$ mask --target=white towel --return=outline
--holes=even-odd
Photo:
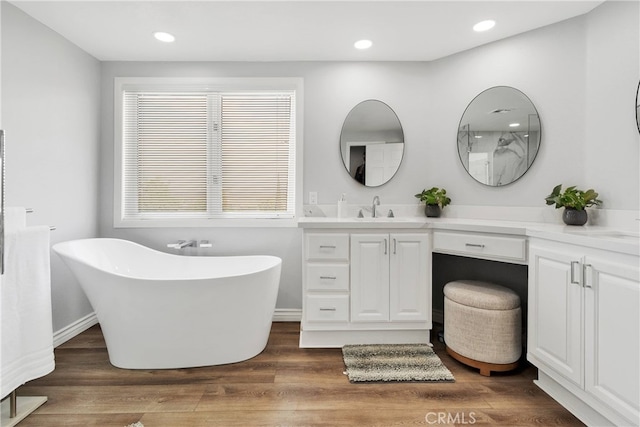
[[[5,207],[4,214],[4,229],[9,231],[14,230],[20,229],[26,227],[26,208],[22,207]]]
[[[25,382],[45,375],[53,371],[54,366],[51,296],[49,226],[33,226],[19,229],[7,229],[5,233],[5,272],[0,288],[1,347],[0,352],[0,397],[3,398]]]

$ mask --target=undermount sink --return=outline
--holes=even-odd
[[[416,218],[410,217],[375,217],[377,218],[369,217],[355,217],[354,220],[361,222],[411,222],[416,221]]]

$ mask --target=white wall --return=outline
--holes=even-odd
[[[609,209],[639,210],[638,136],[633,115],[638,73],[638,3],[608,1],[590,14],[429,63],[393,62],[163,63],[110,62],[100,63],[3,1],[2,32],[2,77],[3,125],[18,144],[10,154],[8,204],[32,205],[36,210],[32,222],[55,224],[59,229],[51,235],[56,241],[96,235],[124,237],[158,249],[179,238],[204,238],[215,243],[211,252],[228,254],[265,253],[281,256],[285,262],[277,308],[301,308],[301,232],[297,229],[242,229],[226,228],[188,229],[114,229],[112,216],[113,190],[113,76],[219,77],[303,76],[305,84],[304,193],[318,191],[320,204],[335,203],[342,192],[346,192],[350,203],[369,204],[375,194],[388,204],[418,203],[413,195],[428,185],[446,186],[455,204],[530,207],[544,207],[543,199],[557,183],[596,187]],[[457,126],[467,104],[483,90],[496,85],[512,85],[527,94],[537,107],[542,121],[542,146],[531,171],[513,185],[491,189],[472,180],[461,167],[456,149]],[[377,188],[365,188],[354,182],[343,168],[338,141],[343,120],[354,105],[369,98],[381,99],[395,110],[404,128],[407,150],[400,170],[391,182]],[[65,326],[91,311],[78,286],[54,260],[54,326]],[[38,107],[27,115],[25,102],[38,96]],[[102,125],[99,149],[96,134]]]
[[[445,186],[456,204],[536,207],[545,206],[544,199],[558,183],[581,185],[584,166],[584,107],[586,98],[584,91],[585,42],[584,19],[577,18],[459,54],[434,63],[434,79],[439,83],[434,86],[433,98],[437,101],[429,105],[433,145],[438,151],[428,150],[436,156],[430,166],[436,170],[426,174],[424,180],[430,182],[438,175],[442,176],[438,182]],[[532,101],[539,113],[542,129],[540,150],[530,170],[520,179],[509,185],[501,187],[487,187],[473,180],[458,166],[457,147],[453,143],[460,118],[469,102],[483,90],[498,85],[512,86],[524,92]]]
[[[304,78],[305,118],[304,153],[304,194],[306,199],[309,191],[318,191],[320,204],[336,203],[341,193],[346,192],[350,203],[368,205],[375,194],[386,204],[418,203],[412,195],[429,186],[446,186],[454,204],[529,207],[544,207],[544,198],[556,184],[592,186],[599,190],[608,208],[638,210],[638,181],[626,177],[637,177],[637,162],[620,160],[626,153],[610,153],[601,157],[601,142],[586,134],[607,128],[607,124],[586,126],[587,112],[595,109],[612,111],[617,126],[634,127],[632,100],[626,109],[625,98],[633,99],[636,82],[631,82],[629,92],[619,83],[612,94],[608,88],[602,96],[586,86],[597,88],[619,79],[620,71],[617,67],[595,66],[588,59],[611,52],[637,64],[624,70],[624,80],[637,79],[638,36],[630,39],[610,35],[626,27],[637,30],[637,23],[628,17],[630,5],[607,4],[606,10],[595,9],[592,16],[580,17],[429,63],[356,62],[232,63],[151,63],[117,62],[103,64],[102,91],[103,117],[100,235],[130,238],[160,249],[168,242],[180,238],[205,238],[213,241],[216,253],[250,253],[263,252],[284,257],[283,275],[277,307],[298,309],[301,305],[301,242],[299,230],[279,229],[128,230],[112,228],[113,78],[117,76],[219,76],[291,76]],[[498,188],[486,187],[471,179],[460,165],[456,147],[457,126],[466,106],[481,91],[496,85],[514,86],[527,94],[537,107],[542,120],[542,144],[538,157],[529,172],[514,184]],[[376,188],[364,188],[351,179],[343,167],[338,144],[342,123],[351,108],[365,99],[381,99],[395,110],[404,128],[406,147],[401,169],[391,182]],[[621,135],[632,159],[638,159],[637,134],[625,132]],[[593,157],[599,160],[598,173],[594,175],[587,161]],[[618,188],[632,192],[632,198],[621,198],[616,192]]]
[[[640,75],[640,3],[636,1],[608,1],[587,16],[586,59],[587,63],[585,89],[586,95],[585,144],[586,148],[584,179],[585,185],[597,186],[607,206],[616,209],[638,210],[640,195],[640,135],[636,124],[635,101]]]
[[[6,132],[6,205],[31,207],[35,211],[27,217],[30,224],[50,224],[58,228],[50,234],[52,243],[97,235],[98,147],[99,127],[99,92],[100,62],[10,4],[2,0],[2,99],[2,125]],[[56,255],[52,254],[52,291],[54,332],[93,312],[78,284]]]

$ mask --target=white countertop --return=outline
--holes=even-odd
[[[298,226],[307,229],[412,229],[475,232],[532,237],[545,239],[574,244],[638,256],[640,255],[640,234],[636,232],[598,226],[569,226],[557,224],[495,220],[455,218],[432,218],[415,216],[390,218],[347,218],[325,217],[303,217],[298,220]]]

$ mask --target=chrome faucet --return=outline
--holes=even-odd
[[[376,206],[378,206],[380,205],[380,201],[379,196],[375,196],[373,199],[372,206],[372,218],[376,218]]]
[[[195,240],[187,240],[189,241],[185,241],[179,242],[178,247],[178,249],[182,249],[186,247],[196,247],[197,245]]]
[[[179,240],[178,242],[169,244],[166,246],[171,248],[178,249],[182,249],[186,247],[196,247],[197,245],[196,241],[194,240]]]

